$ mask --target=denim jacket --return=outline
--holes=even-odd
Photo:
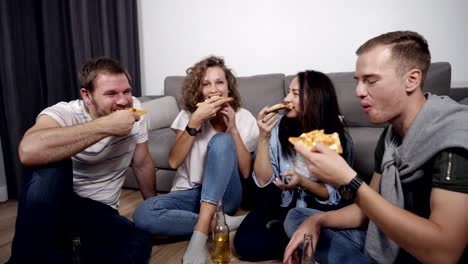
[[[270,184],[278,177],[284,182],[285,180],[281,174],[293,168],[294,166],[294,156],[286,155],[282,152],[282,147],[279,140],[279,121],[272,130],[269,145],[270,158],[273,170],[273,174],[268,183],[264,185],[260,185],[256,177],[255,172],[253,172],[253,179],[258,187],[262,188]],[[328,184],[325,184],[330,198],[326,200],[321,200],[315,197],[309,192],[299,188],[295,188],[294,190],[283,190],[282,194],[281,205],[283,207],[289,207],[296,197],[296,203],[295,207],[307,207],[307,198],[311,198],[311,195],[319,204],[333,205],[337,205],[341,199],[341,197],[337,190],[332,186]],[[346,132],[346,142],[342,142],[344,155],[347,162],[352,166],[354,161],[352,141],[348,134]],[[311,176],[310,180],[316,181],[318,180]]]

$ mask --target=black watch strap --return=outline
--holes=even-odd
[[[199,133],[201,133],[201,129],[198,130],[194,128],[192,128],[187,125],[185,129],[187,131],[190,136],[194,136],[198,134]]]
[[[339,192],[342,197],[347,200],[355,200],[357,191],[361,185],[362,185],[363,181],[359,175],[358,173],[351,181],[351,182],[345,185],[340,186],[338,189]]]

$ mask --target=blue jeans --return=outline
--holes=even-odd
[[[235,147],[232,139],[228,134],[222,133],[217,133],[212,138],[208,144],[202,185],[192,189],[176,191],[150,198],[142,203],[135,211],[133,217],[134,222],[138,227],[155,235],[168,236],[179,236],[183,237],[191,235],[197,222],[200,208],[200,201],[213,204],[223,201],[224,211],[229,214],[234,213],[240,206],[242,198],[242,190]]]
[[[107,205],[90,199],[80,197],[72,191],[72,160],[65,160],[60,162],[41,167],[31,168],[27,176],[25,185],[19,200],[15,234],[12,245],[12,255],[9,263],[72,263],[78,259],[83,263],[148,263],[152,248],[152,242],[148,234],[135,228],[134,224],[124,217],[119,215],[118,211]],[[79,251],[73,252],[73,242],[79,242]]]
[[[320,235],[315,254],[316,261],[321,264],[334,263],[376,263],[364,253],[364,246],[366,234],[365,230],[359,229],[336,230],[328,229],[322,229]],[[321,213],[321,211],[309,208],[295,208],[290,210],[285,220],[284,225],[285,230],[288,236],[291,237],[300,225],[309,217],[317,213]]]

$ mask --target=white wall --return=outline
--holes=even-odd
[[[356,48],[366,40],[387,31],[402,30],[411,30],[419,32],[427,38],[432,54],[433,61],[449,61],[452,66],[452,87],[468,87],[468,0],[415,0],[411,1],[403,0],[382,1],[368,0],[355,1],[345,0],[316,1],[311,0],[139,0],[141,62],[143,95],[163,94],[163,79],[169,75],[184,75],[186,69],[197,61],[211,54],[223,56],[228,64],[238,76],[243,76],[267,73],[278,73],[293,74],[304,69],[314,69],[326,72],[354,70]]]

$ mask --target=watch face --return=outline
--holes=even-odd
[[[352,200],[354,198],[353,195],[352,191],[346,186],[340,186],[338,190],[341,196],[346,200]]]
[[[189,135],[194,136],[200,131],[195,130],[197,129],[191,128],[187,126],[186,128],[186,132],[187,131]]]

